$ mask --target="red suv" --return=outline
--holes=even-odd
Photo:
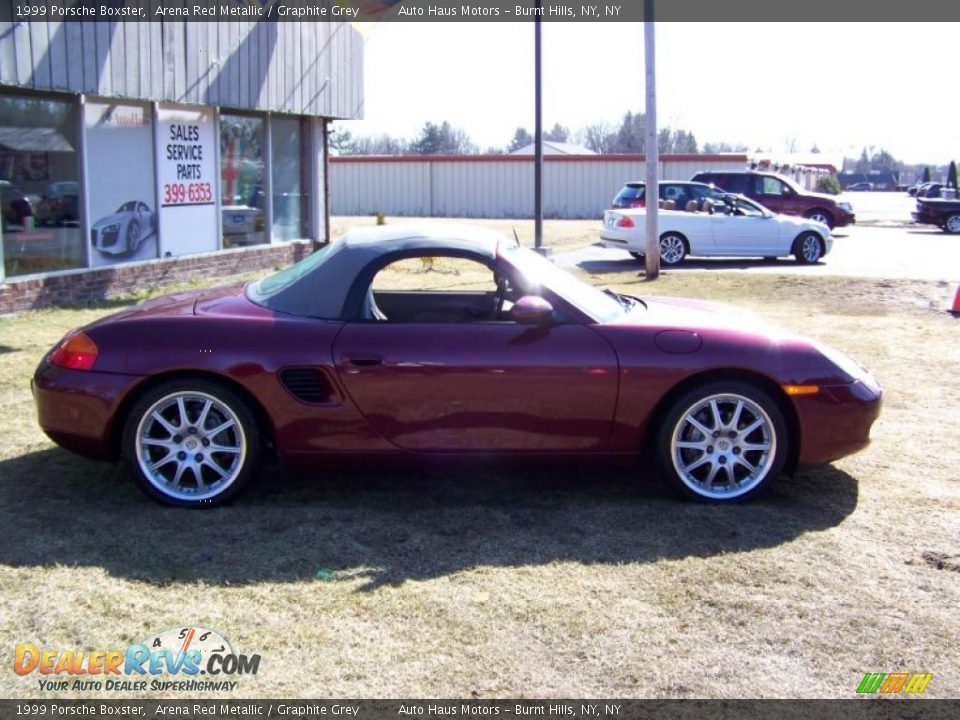
[[[774,212],[805,217],[826,224],[829,228],[840,227],[855,223],[855,215],[849,203],[837,201],[829,195],[804,190],[788,179],[778,174],[758,171],[708,171],[698,173],[691,179],[697,182],[714,184],[728,193],[742,194],[758,202]]]

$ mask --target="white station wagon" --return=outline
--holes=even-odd
[[[832,249],[833,239],[827,226],[808,219],[775,214],[742,195],[724,195],[720,203],[705,201],[702,210],[696,210],[696,202],[689,203],[687,209],[674,209],[669,201],[659,214],[661,264],[676,265],[689,256],[723,256],[772,258],[794,256],[799,263],[815,264]],[[639,260],[645,253],[645,208],[606,210],[601,235],[602,246],[626,250]]]

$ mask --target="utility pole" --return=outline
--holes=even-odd
[[[536,6],[537,12],[535,19],[535,122],[534,145],[534,193],[535,215],[535,247],[537,251],[541,251],[543,235],[542,184],[543,155],[542,140],[542,50],[540,13],[542,12],[542,0],[537,0]]]
[[[651,280],[658,278],[660,271],[660,262],[658,222],[659,198],[659,155],[656,110],[655,30],[654,23],[654,0],[644,0],[644,34],[646,97],[646,185],[645,192],[646,204],[645,271],[646,279]]]

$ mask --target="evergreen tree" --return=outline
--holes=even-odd
[[[956,161],[952,160],[949,165],[947,180],[947,186],[954,189],[958,189],[958,185],[957,166]]]
[[[522,127],[518,127],[515,132],[513,138],[507,148],[507,152],[513,152],[517,150],[533,143],[534,139],[526,129]]]

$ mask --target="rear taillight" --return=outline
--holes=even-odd
[[[90,370],[96,361],[99,351],[97,346],[86,334],[78,331],[67,336],[53,351],[50,356],[50,361],[53,365],[64,368],[79,370]]]
[[[616,227],[623,228],[632,228],[636,226],[634,222],[629,216],[623,215],[617,219],[616,223]]]
[[[629,205],[630,208],[645,208],[645,201],[642,199],[637,199],[632,201]]]

